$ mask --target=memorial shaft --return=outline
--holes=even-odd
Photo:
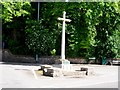
[[[64,18],[63,23],[62,36],[62,42],[61,45],[62,43],[61,47],[62,45],[61,50],[61,58],[64,59],[65,59],[65,18],[66,12],[64,10],[63,18],[63,20]]]

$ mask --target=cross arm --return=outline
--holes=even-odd
[[[58,21],[59,20],[65,21],[64,20],[67,22],[71,22],[71,20],[70,19],[66,19],[58,17]]]

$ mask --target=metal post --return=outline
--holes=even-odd
[[[40,2],[38,2],[38,12],[37,19],[39,22],[39,14],[40,6]],[[38,62],[39,56],[38,58],[38,53],[36,53],[36,62]]]
[[[37,20],[39,21],[39,13],[40,7],[40,3],[38,1],[38,16]]]

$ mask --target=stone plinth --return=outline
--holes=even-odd
[[[71,71],[72,69],[72,64],[71,66],[70,61],[66,60],[63,60],[61,66],[62,64],[62,69],[67,71]]]
[[[66,71],[70,71],[73,70],[72,65],[70,64],[60,64],[62,65],[62,69]]]

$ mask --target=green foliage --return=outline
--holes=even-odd
[[[40,21],[32,20],[27,20],[26,25],[25,32],[26,44],[29,48],[31,50],[35,53],[38,53],[42,55],[60,55],[61,49],[61,38],[62,26],[62,22],[57,20],[58,17],[62,17],[63,15],[63,11],[66,11],[66,18],[68,18],[72,20],[72,22],[66,24],[66,56],[69,57],[86,57],[84,58],[92,57],[96,57],[96,59],[100,61],[103,57],[109,58],[120,57],[120,43],[119,45],[120,39],[120,2],[68,2],[70,3],[58,2],[54,3],[50,2],[44,3],[46,2],[41,2],[40,13]],[[30,3],[24,2],[26,3],[7,3],[3,2],[3,18],[4,22],[15,22],[17,23],[12,26],[16,29],[19,25],[18,19],[16,19],[17,17],[30,15],[33,8],[31,10]],[[22,4],[22,6],[18,5]]]
[[[2,18],[4,23],[8,22],[12,22],[14,18],[22,16],[30,15],[31,7],[30,3],[28,2],[1,2],[2,4]]]
[[[25,22],[26,18],[30,17],[31,12],[33,9],[32,10],[30,2],[15,2],[9,1],[11,2],[5,2],[3,1],[1,2],[2,6],[2,30],[3,28],[2,35],[4,36],[3,41],[7,41],[6,42],[8,46],[7,48],[10,49],[13,54],[31,54],[28,52],[30,52],[27,48],[24,42],[25,37],[24,34]]]
[[[48,3],[44,4],[43,8],[42,9],[43,12],[42,13],[43,16],[42,17],[45,22],[45,26],[47,26],[47,28],[55,29],[56,31],[57,29],[60,30],[55,32],[58,33],[58,37],[59,36],[61,35],[62,27],[62,22],[58,21],[57,23],[57,18],[62,16],[64,9],[67,13],[67,16],[66,17],[71,19],[73,21],[69,23],[67,23],[66,28],[66,52],[67,56],[71,56],[75,57],[79,56],[84,57],[86,54],[88,50],[91,45],[93,46],[95,42],[94,38],[95,36],[95,29],[94,29],[88,25],[87,23],[88,21],[86,19],[86,14],[87,6],[86,8],[87,3],[66,3],[62,2],[64,3]],[[62,44],[60,43],[55,44],[59,46],[59,48],[61,47],[57,44]],[[57,49],[56,47],[57,52],[61,52]],[[89,28],[87,27],[89,26]],[[50,22],[52,23],[49,23]]]
[[[116,26],[120,19],[120,15],[118,11],[118,7],[114,7],[119,5],[116,3],[104,3],[104,5],[100,7],[103,13],[102,16],[101,14],[99,18],[98,16],[99,24],[95,26],[96,28],[96,32],[97,34],[95,38],[96,42],[95,53],[95,55],[98,60],[102,60],[102,57],[111,58],[115,57],[116,55],[116,53],[114,45],[114,40],[112,38],[115,33],[113,32],[116,32]]]
[[[49,55],[51,50],[54,49],[55,45],[54,33],[49,31],[49,30],[44,27],[42,23],[44,21],[40,20],[40,21],[29,20],[25,23],[27,23],[26,30],[25,29],[26,35],[26,43],[29,49],[30,49],[35,53],[39,53],[41,55]]]
[[[52,55],[56,55],[56,50],[54,48],[51,52]]]
[[[9,39],[11,38],[7,39],[6,39],[8,46],[9,50],[13,53],[11,54],[20,55],[31,55],[32,53],[31,54],[29,49],[28,49],[26,45],[21,45],[20,42],[13,39]]]
[[[116,55],[115,57],[118,58],[120,58],[120,42],[119,44],[120,40],[120,21],[116,26],[116,31],[114,31],[113,36],[110,37],[110,38],[113,42],[113,46],[112,51],[114,51]]]

